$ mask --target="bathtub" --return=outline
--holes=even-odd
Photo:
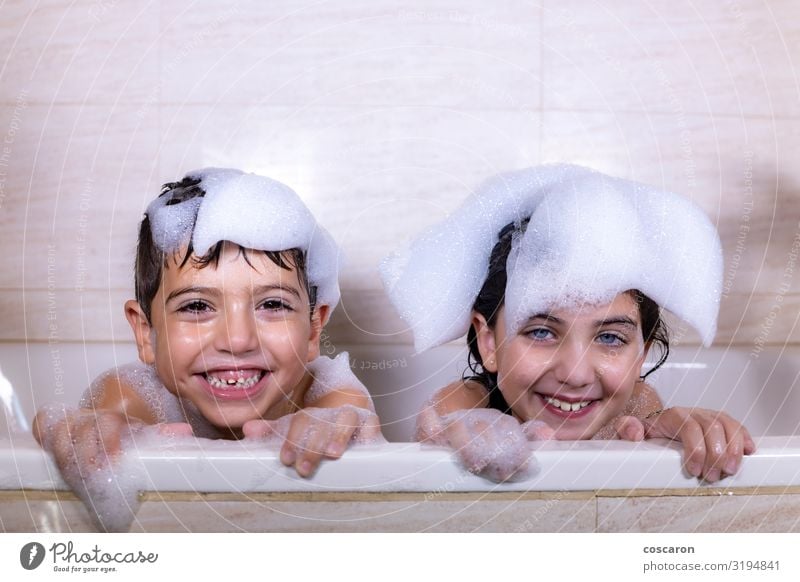
[[[247,443],[199,441],[137,450],[148,476],[132,531],[800,531],[800,416],[798,381],[800,354],[781,348],[768,348],[756,354],[744,350],[675,348],[668,365],[651,378],[668,404],[722,408],[743,421],[756,438],[758,453],[745,459],[739,473],[714,485],[701,484],[681,473],[679,448],[672,442],[533,442],[531,475],[522,480],[497,485],[461,470],[447,451],[409,442],[415,412],[433,389],[461,374],[466,357],[460,346],[448,345],[416,357],[407,346],[350,346],[352,368],[372,389],[389,443],[352,448],[337,462],[324,462],[313,479],[303,480],[279,463],[276,450]],[[91,378],[106,368],[136,358],[131,344],[6,344],[0,347],[0,393],[4,407],[0,436],[0,528],[4,531],[94,531],[86,509],[67,489],[50,459],[40,450],[29,433],[29,422],[38,405],[55,400],[74,404]]]

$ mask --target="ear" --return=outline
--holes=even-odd
[[[151,364],[155,363],[155,347],[152,342],[152,338],[151,334],[152,328],[144,312],[139,304],[136,300],[128,300],[125,304],[125,315],[134,334],[140,360],[146,364]]]
[[[473,312],[471,323],[476,333],[476,342],[483,362],[482,367],[487,371],[493,373],[497,373],[497,344],[494,330],[489,325],[484,316],[476,312]]]
[[[330,308],[330,305],[317,305],[314,310],[311,320],[311,330],[309,338],[309,345],[307,362],[310,362],[320,356],[320,340],[324,324],[327,320]]]

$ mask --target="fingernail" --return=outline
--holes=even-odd
[[[340,456],[343,452],[343,448],[341,443],[329,443],[326,453],[329,456]]]
[[[282,451],[280,454],[280,459],[283,464],[289,466],[294,465],[296,460],[296,456],[293,452],[289,451]]]
[[[695,477],[699,477],[702,470],[702,465],[699,463],[688,463],[687,468],[689,474]]]
[[[717,469],[713,469],[707,473],[704,478],[707,482],[712,483],[720,480],[720,471]]]
[[[739,468],[739,463],[737,458],[733,458],[728,460],[723,469],[725,473],[729,475],[733,475],[737,472]]]
[[[300,465],[298,471],[302,476],[309,476],[311,472],[312,469],[311,464],[309,461],[303,461]]]

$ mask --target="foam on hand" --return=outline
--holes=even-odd
[[[99,436],[103,431],[103,425],[113,420],[100,416],[94,419],[92,414],[59,404],[52,404],[41,407],[39,415],[40,429],[44,437],[42,444],[46,451],[53,453],[59,452],[56,458],[63,479],[84,504],[100,531],[113,532],[126,531],[134,519],[140,505],[139,492],[145,480],[145,471],[137,456],[129,453],[131,432],[127,431],[121,435],[119,451],[111,455]],[[82,421],[97,422],[96,437],[82,442],[71,436],[64,426],[68,422],[74,428]]]
[[[553,309],[606,302],[622,291],[637,289],[697,329],[707,346],[714,338],[722,281],[722,254],[718,234],[706,215],[689,201],[677,195],[577,166],[561,164],[536,167],[497,176],[484,183],[459,209],[441,223],[423,232],[404,250],[385,259],[380,268],[389,297],[414,334],[417,353],[459,337],[469,329],[472,306],[488,274],[489,258],[502,228],[530,217],[526,231],[512,238],[512,250],[507,261],[506,316],[509,333],[515,333],[530,316]]]
[[[338,279],[339,250],[329,233],[319,225],[297,194],[289,187],[272,179],[231,169],[209,168],[188,173],[186,177],[197,181],[192,186],[166,191],[149,205],[146,213],[149,218],[154,241],[164,253],[174,253],[191,242],[194,252],[199,256],[205,255],[213,245],[221,241],[229,241],[254,250],[277,251],[299,248],[307,252],[307,270],[310,284],[317,287],[317,301],[334,309],[340,298]],[[204,194],[182,199],[182,193],[189,188],[199,188]]]

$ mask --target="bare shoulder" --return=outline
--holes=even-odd
[[[155,424],[158,420],[152,407],[142,396],[136,388],[123,377],[117,374],[109,374],[101,380],[94,393],[93,402],[95,408],[121,413],[127,417],[132,417],[147,424]]]
[[[487,406],[488,402],[488,393],[485,387],[478,382],[470,380],[458,380],[436,391],[432,397],[431,402],[440,415],[447,414],[454,411],[475,408],[482,408]]]
[[[658,394],[654,388],[645,382],[637,382],[635,386],[631,397],[626,407],[624,414],[643,418],[648,415],[661,409],[663,404]]]
[[[331,391],[314,401],[311,406],[321,408],[334,408],[349,405],[374,411],[373,403],[369,395],[362,389],[354,387],[343,386]]]

